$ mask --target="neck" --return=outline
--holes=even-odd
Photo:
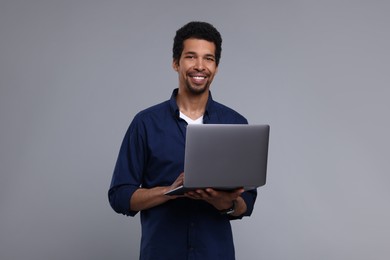
[[[194,120],[199,118],[200,117],[204,114],[206,106],[208,99],[209,93],[208,91],[203,94],[199,95],[189,95],[185,93],[179,89],[178,96],[177,94],[176,101],[180,111],[188,117]]]

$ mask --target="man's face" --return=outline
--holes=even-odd
[[[201,94],[209,90],[210,85],[218,69],[216,64],[215,53],[215,44],[206,40],[194,39],[190,38],[183,42],[183,51],[179,60],[173,60],[173,68],[178,72],[179,80],[179,88],[184,91],[189,92],[192,94]]]

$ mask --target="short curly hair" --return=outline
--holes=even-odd
[[[222,39],[220,34],[216,28],[212,25],[206,22],[193,21],[188,23],[175,32],[177,33],[174,38],[173,51],[173,60],[178,62],[181,56],[184,46],[183,42],[188,39],[192,38],[205,40],[214,43],[216,48],[215,52],[216,64],[218,66],[220,60],[222,48]]]

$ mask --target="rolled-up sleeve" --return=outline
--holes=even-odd
[[[242,193],[241,196],[246,204],[247,208],[246,212],[239,216],[234,216],[230,215],[229,218],[232,220],[238,219],[242,219],[245,216],[249,216],[252,214],[257,195],[257,189],[252,189],[254,190],[249,190]]]
[[[144,139],[142,123],[135,117],[133,121],[130,125],[126,133],[121,146],[116,164],[114,170],[108,195],[109,202],[114,211],[129,216],[135,216],[138,212],[130,210],[130,200],[134,192],[141,186],[142,180],[142,175],[145,163],[145,154]]]
[[[245,192],[242,194],[241,195],[245,202],[247,207],[247,211],[245,212],[243,216],[249,216],[252,214],[253,210],[257,195],[257,190],[255,189],[251,190],[249,190]]]

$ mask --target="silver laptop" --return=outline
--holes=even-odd
[[[181,195],[188,191],[197,189],[208,188],[212,188],[222,190],[231,190],[239,188],[243,188],[247,190],[256,188],[265,184],[266,180],[268,149],[270,125],[204,124],[199,125],[193,124],[187,125],[184,168],[184,185],[167,192],[166,195]]]

